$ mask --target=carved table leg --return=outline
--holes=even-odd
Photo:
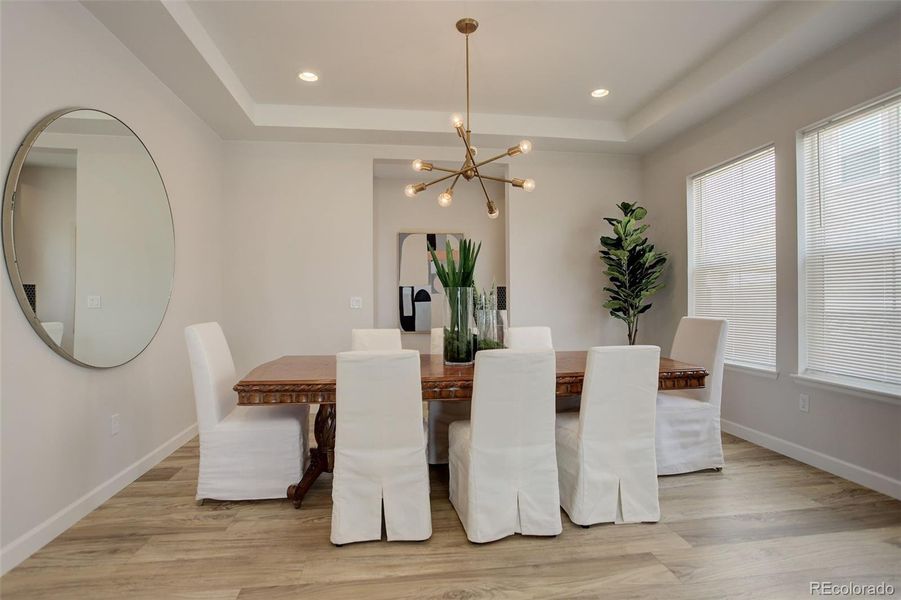
[[[334,467],[335,419],[335,404],[320,404],[314,423],[314,435],[317,446],[310,449],[310,463],[299,483],[288,487],[287,494],[288,499],[292,500],[295,508],[300,508],[304,497],[320,474],[324,472],[332,472]]]

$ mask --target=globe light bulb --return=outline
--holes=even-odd
[[[528,140],[523,140],[518,144],[520,151],[524,154],[528,154],[532,149],[532,143]]]
[[[475,146],[470,146],[471,153],[473,157],[476,157],[478,153],[478,148]]]
[[[488,217],[491,219],[497,219],[499,215],[499,209],[495,206],[491,205],[493,206],[489,206]]]
[[[464,123],[462,115],[458,114],[459,113],[454,113],[451,117],[451,122],[455,128],[459,128],[463,127]]]
[[[413,198],[417,194],[417,190],[413,184],[409,184],[404,188],[404,192],[407,197]]]
[[[412,163],[412,168],[416,171],[420,171],[422,170],[423,162],[421,159],[415,159]]]
[[[530,192],[534,190],[536,185],[534,180],[530,178],[525,180],[524,181],[522,187],[523,191]]]
[[[443,192],[439,194],[438,199],[438,205],[444,208],[448,207],[452,204],[453,198],[453,191],[449,188]]]

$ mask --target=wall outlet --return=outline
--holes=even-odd
[[[361,309],[363,304],[362,298],[355,296],[350,298],[350,309]]]
[[[92,309],[99,309],[102,307],[101,296],[99,295],[88,295],[87,298],[87,308]]]
[[[111,436],[115,436],[119,433],[120,429],[120,417],[118,413],[111,415],[110,426]]]
[[[805,413],[809,412],[809,396],[806,394],[801,394],[799,397],[799,410]]]

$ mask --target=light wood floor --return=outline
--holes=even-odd
[[[555,539],[516,536],[484,546],[469,544],[447,497],[447,472],[436,468],[432,473],[433,538],[423,543],[374,542],[335,548],[328,542],[330,522],[330,475],[320,478],[299,511],[285,501],[195,504],[193,498],[198,459],[197,440],[190,442],[0,580],[2,598],[108,599],[135,598],[251,599],[342,598],[372,600],[406,598],[649,598],[697,600],[707,598],[808,598],[811,580],[864,583],[890,582],[901,597],[901,502],[729,436],[724,439],[728,465],[722,473],[708,472],[660,479],[663,520],[657,524],[575,527],[564,517],[564,532]]]

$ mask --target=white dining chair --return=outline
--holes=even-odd
[[[665,475],[692,472],[707,469],[721,469],[724,465],[721,435],[720,416],[725,348],[728,328],[727,321],[723,319],[692,317],[683,317],[679,323],[670,354],[674,360],[704,367],[709,372],[704,389],[657,392],[656,450],[658,474]]]
[[[352,329],[352,339],[351,350],[356,351],[379,350],[402,350],[401,334],[399,329],[392,329]]]
[[[297,483],[301,478],[307,453],[308,409],[306,405],[253,407],[237,405],[237,395],[232,389],[237,379],[231,353],[219,323],[211,322],[187,326],[185,333],[192,374],[200,442],[200,459],[196,499],[239,500],[286,498],[287,486]]]
[[[591,348],[588,353],[579,413],[564,413],[557,416],[556,439],[561,505],[573,523],[586,527],[598,523],[657,522],[660,516],[655,448],[655,409],[658,381],[660,348],[656,346],[609,346]]]
[[[430,401],[428,409],[428,439],[427,452],[429,464],[448,464],[448,430],[451,423],[460,420],[469,419],[471,403],[465,399],[460,401]],[[444,327],[431,329],[430,352],[434,355],[443,356]]]
[[[380,539],[383,513],[388,540],[425,540],[431,536],[429,477],[425,454],[419,353],[414,350],[393,351],[357,351],[338,353],[337,362],[335,462],[333,474],[331,540],[335,545]]]
[[[505,338],[505,343],[508,348],[515,349],[553,349],[552,334],[550,327],[513,327],[508,329]],[[556,397],[555,403],[557,412],[564,412],[579,411],[580,396],[574,396],[564,396]]]
[[[430,354],[443,356],[444,344],[444,327],[439,327],[437,328],[432,328],[430,335]]]
[[[449,456],[450,498],[470,541],[478,543],[489,542],[514,534],[553,536],[562,531],[560,511],[554,429],[555,356],[552,350],[482,350],[476,354],[472,403],[472,419],[453,422],[449,430]]]
[[[553,349],[551,330],[549,327],[510,327],[505,334],[505,344],[507,348],[514,349]]]

